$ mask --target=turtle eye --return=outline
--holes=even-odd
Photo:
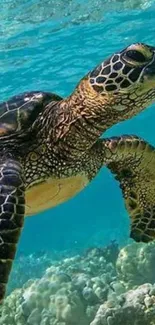
[[[131,60],[135,61],[139,63],[144,63],[146,62],[146,58],[142,52],[135,50],[128,50],[125,54],[125,56]]]

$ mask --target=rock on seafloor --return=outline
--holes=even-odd
[[[143,244],[132,244],[125,247],[118,252],[115,242],[107,248],[93,248],[88,250],[82,255],[78,255],[71,257],[67,257],[55,262],[51,261],[51,264],[40,278],[28,280],[21,288],[14,290],[11,294],[6,297],[2,311],[2,316],[0,320],[0,325],[132,325],[155,325],[155,288],[153,274],[155,243],[145,245]],[[142,266],[146,273],[139,279],[138,275]]]

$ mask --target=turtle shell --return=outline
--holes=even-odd
[[[11,97],[9,100],[0,104],[0,137],[6,136],[28,128],[34,122],[38,115],[49,102],[54,101],[58,101],[62,99],[61,97],[55,94],[51,93],[38,91],[28,92],[22,93],[16,96]]]

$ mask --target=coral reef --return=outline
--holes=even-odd
[[[29,279],[26,283],[6,297],[2,311],[2,315],[0,319],[0,325],[117,325],[155,325],[155,283],[154,267],[155,265],[155,243],[147,244],[136,244],[134,243],[123,248],[119,252],[117,243],[113,242],[106,248],[93,248],[89,249],[82,255],[78,255],[71,257],[66,257],[60,260],[55,261],[51,260],[50,266],[47,267],[50,257],[43,254],[40,258],[43,267],[43,256],[45,261],[46,269],[40,277],[41,278]],[[21,276],[17,273],[22,270],[17,266],[16,273],[16,280]]]
[[[25,256],[24,254],[20,253],[14,264],[13,269],[9,283],[8,290],[8,295],[12,291],[17,288],[21,288],[24,284],[26,282],[30,279],[41,277],[45,271],[47,267],[51,265],[53,258],[53,254],[45,252],[37,252],[39,253],[34,253],[30,255]]]
[[[47,269],[42,279],[30,280],[20,289],[14,291],[6,298],[2,312],[2,316],[0,320],[0,324],[7,325],[48,325],[52,324],[63,325],[89,325],[94,318],[100,304],[107,300],[109,292],[111,291],[111,283],[115,283],[116,279],[116,271],[114,265],[110,260],[109,248],[108,246],[107,253],[105,249],[92,249],[83,256],[78,255],[73,257],[63,259],[62,261],[58,261]],[[112,252],[116,251],[115,250],[112,244],[111,247]],[[111,258],[115,260],[114,253],[112,253]],[[104,255],[108,256],[108,263],[106,260]]]
[[[13,265],[13,268],[10,279],[7,292],[9,295],[15,288],[20,288],[30,279],[40,278],[44,273],[48,267],[54,264],[58,261],[62,260],[65,256],[72,256],[77,254],[77,250],[65,250],[61,252],[59,251],[54,250],[49,252],[44,251],[40,251],[34,252],[30,255],[26,255],[22,252],[18,252],[18,256],[15,261]]]
[[[93,322],[89,325],[124,325],[122,324],[129,325],[151,325],[155,324],[155,285],[148,284],[144,284],[135,289],[136,290],[131,290],[124,294],[119,296],[117,299],[108,301],[102,305],[100,307]]]
[[[140,285],[148,282],[152,284],[155,283],[155,243],[153,242],[152,242],[148,244],[147,245],[142,243],[134,243],[130,245],[128,245],[122,249],[121,249],[116,263],[117,271],[120,280],[124,282],[129,289],[136,285]]]

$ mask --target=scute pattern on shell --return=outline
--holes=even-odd
[[[45,92],[37,91],[27,92],[12,97],[9,101],[6,101],[0,104],[0,137],[3,136],[7,136],[13,133],[24,130],[30,127],[44,107],[51,101],[56,101],[62,99],[60,97],[54,94]]]

